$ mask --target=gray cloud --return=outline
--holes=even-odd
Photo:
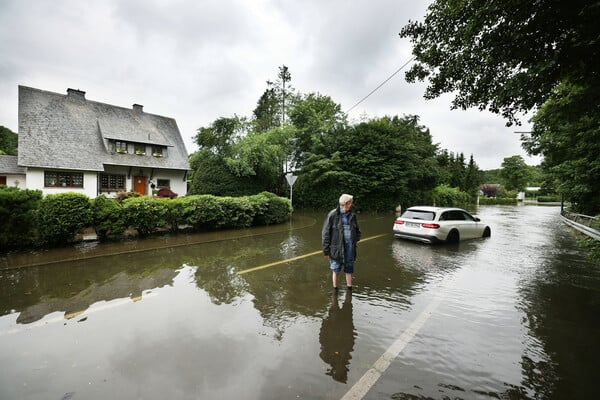
[[[291,69],[293,86],[302,93],[317,92],[330,96],[346,110],[366,95],[410,58],[410,43],[397,35],[403,25],[424,15],[427,3],[391,0],[323,1],[284,2],[273,0],[254,2],[235,0],[186,1],[146,0],[83,2],[75,0],[38,1],[32,0],[4,0],[0,16],[0,124],[17,131],[17,85],[23,85],[63,93],[70,87],[86,90],[88,99],[128,107],[135,103],[143,104],[146,112],[175,117],[190,153],[196,149],[193,140],[196,130],[222,116],[250,115],[266,86],[265,80],[275,80],[279,66],[285,64]],[[450,110],[450,95],[429,102],[422,99],[424,84],[409,84],[404,81],[404,71],[400,73],[350,113],[350,117],[416,114],[430,128],[435,142],[455,153],[473,154],[482,169],[498,168],[504,157],[526,153],[519,147],[519,136],[504,126],[504,121],[488,112]],[[539,160],[525,157],[527,163],[534,164]]]

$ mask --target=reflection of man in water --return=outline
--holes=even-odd
[[[331,305],[328,316],[324,319],[321,328],[319,338],[321,346],[321,351],[320,358],[332,367],[325,373],[338,382],[346,383],[349,369],[349,362],[354,345],[356,333],[354,328],[352,310],[352,292],[347,289],[345,298],[342,309],[339,305],[337,293],[334,291]]]

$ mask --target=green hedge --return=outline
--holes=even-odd
[[[203,231],[227,228],[247,228],[253,226],[282,223],[290,219],[292,208],[289,200],[267,192],[251,196],[233,197],[219,197],[211,195],[196,195],[174,199],[132,196],[128,193],[116,199],[110,199],[102,195],[92,200],[80,193],[66,193],[50,195],[43,198],[41,191],[22,190],[15,188],[0,187],[0,216],[3,222],[0,232],[0,245],[1,249],[20,248],[36,245],[60,245],[72,242],[78,232],[86,226],[94,227],[100,240],[111,238],[122,238],[127,228],[134,228],[140,236],[147,236],[157,232],[171,231],[176,232],[182,229],[190,229],[194,231]]]
[[[62,193],[48,195],[41,200],[39,209],[38,224],[38,229],[41,242],[53,245],[62,244],[70,242],[81,228],[91,224],[92,220],[92,209],[90,200],[86,195],[78,193]]]
[[[21,190],[15,187],[8,187],[0,184],[0,222],[0,249],[11,249],[31,245],[35,243],[36,231],[36,217],[40,202],[42,198],[42,191],[38,190]]]
[[[517,200],[516,198],[492,198],[480,197],[479,200],[479,204],[482,205],[516,205],[518,201]]]
[[[538,196],[537,199],[538,202],[560,202],[561,200],[559,196]]]
[[[101,240],[110,237],[118,237],[126,230],[127,226],[125,219],[125,214],[122,205],[117,201],[110,199],[103,195],[101,195],[92,200],[92,211],[93,219],[92,223],[97,233]]]

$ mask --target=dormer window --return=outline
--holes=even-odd
[[[128,147],[126,142],[120,141],[115,141],[115,152],[118,153],[124,154],[128,153]]]
[[[153,146],[152,149],[152,155],[155,157],[163,157],[163,148],[161,147]]]
[[[146,146],[143,144],[135,144],[135,146],[134,151],[136,155],[145,155],[146,151]]]

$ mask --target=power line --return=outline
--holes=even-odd
[[[360,100],[350,108],[346,111],[346,114],[356,107],[369,97],[374,93],[392,78],[397,74],[407,65],[415,59],[415,57],[413,57],[410,59],[400,67],[392,74],[379,85],[374,89],[367,95]]]

